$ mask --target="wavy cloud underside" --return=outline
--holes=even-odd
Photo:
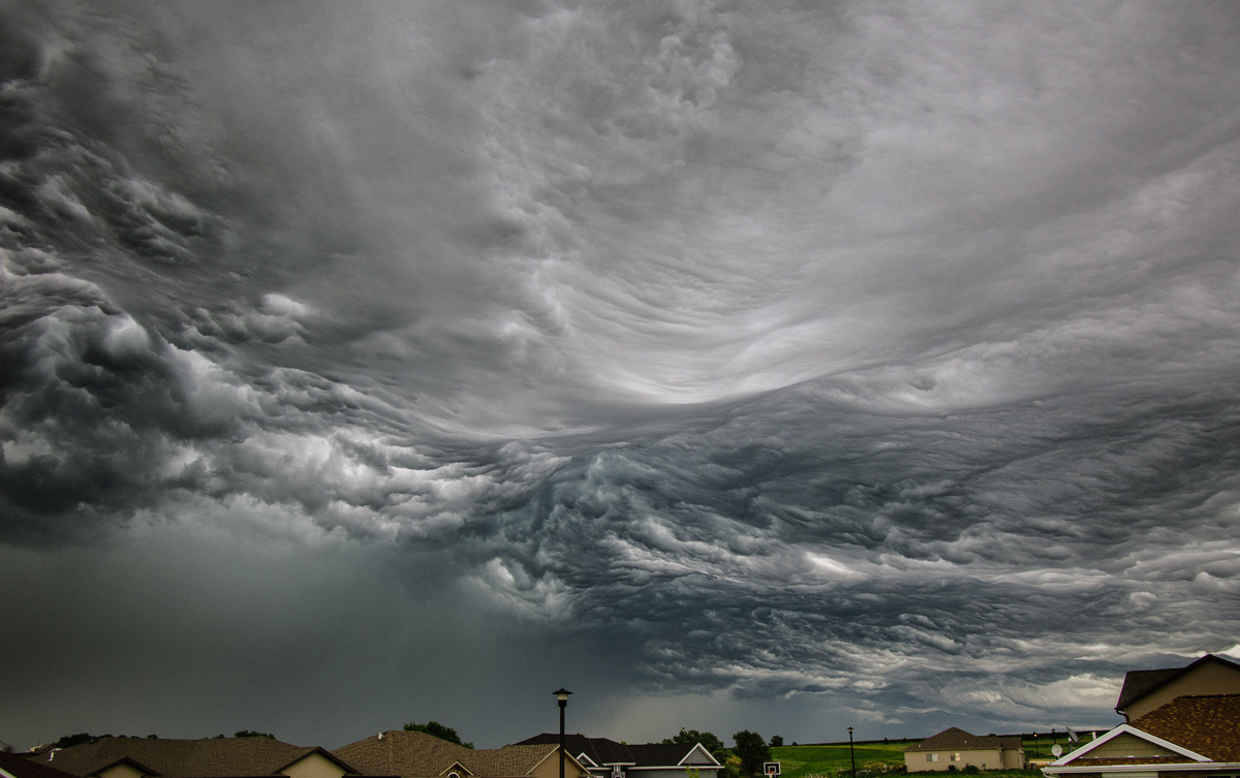
[[[544,730],[496,713],[488,695],[506,694],[527,719],[545,714],[524,681],[585,687],[579,728],[633,741],[676,730],[763,726],[792,740],[833,740],[852,721],[868,736],[924,734],[954,723],[990,731],[1109,722],[1122,672],[1234,647],[1240,610],[1240,235],[1234,215],[1240,207],[1240,18],[1230,6],[934,5],[535,3],[230,8],[194,3],[4,6],[0,35],[0,575],[0,614],[33,625],[32,650],[5,649],[18,701],[49,713],[0,723],[32,742],[74,730],[257,728],[331,746],[410,718],[447,717],[486,745]],[[332,698],[332,715],[295,714],[312,694]],[[179,695],[212,701],[192,712],[157,701]],[[129,700],[100,715],[100,699]],[[172,656],[191,656],[190,679]]]

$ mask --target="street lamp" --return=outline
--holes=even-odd
[[[852,778],[856,778],[856,770],[854,753],[853,748],[853,734],[854,728],[851,726],[848,727],[850,751],[850,758]]]
[[[562,688],[553,692],[558,702],[559,712],[559,778],[564,778],[565,731],[565,711],[568,698],[572,693],[566,689]]]

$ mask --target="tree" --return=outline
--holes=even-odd
[[[274,734],[261,732],[247,729],[238,731],[234,734],[235,738],[263,737],[275,740]]]
[[[773,748],[778,747],[782,747],[784,744],[784,739],[779,735],[773,735],[770,739],[769,745]]]
[[[62,736],[52,744],[52,748],[68,748],[77,745],[96,742],[98,740],[107,737],[112,737],[109,735],[94,735],[84,732]]]
[[[409,722],[404,725],[404,730],[421,732],[473,749],[473,743],[463,742],[455,729],[444,725],[431,719],[424,724],[419,724],[415,722]]]
[[[741,759],[741,771],[743,775],[753,776],[760,773],[763,762],[770,760],[770,747],[759,733],[746,730],[742,730],[733,735],[735,745],[734,749],[736,754]]]
[[[663,740],[662,744],[679,744],[692,745],[700,742],[714,757],[721,764],[725,763],[728,753],[728,749],[716,735],[708,731],[699,731],[682,728],[677,735]]]

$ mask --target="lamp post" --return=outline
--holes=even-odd
[[[553,693],[557,699],[559,710],[559,778],[564,778],[565,731],[565,712],[568,696],[573,693],[563,688],[561,688]]]
[[[850,755],[851,770],[852,778],[856,778],[856,770],[853,746],[853,734],[854,728],[850,725],[848,728],[849,737]]]

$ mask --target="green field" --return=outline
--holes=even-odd
[[[772,748],[772,758],[781,762],[781,778],[807,778],[811,776],[832,776],[851,769],[849,749],[847,744],[822,746],[785,746]],[[858,773],[867,770],[874,772],[904,766],[903,753],[905,748],[919,741],[892,741],[880,744],[869,743],[855,746],[854,751]]]
[[[781,762],[781,778],[812,778],[819,776],[834,778],[847,775],[851,768],[848,744],[843,745],[785,746],[772,748],[772,758]],[[876,776],[892,770],[904,770],[904,749],[920,741],[911,740],[882,743],[869,743],[854,746],[854,751],[858,775]],[[987,778],[1041,778],[1040,771],[996,771],[981,773]],[[910,774],[944,778],[946,772]],[[1050,744],[1045,738],[1035,750],[1047,750]],[[1026,743],[1027,756],[1035,758],[1030,748],[1030,743]]]

